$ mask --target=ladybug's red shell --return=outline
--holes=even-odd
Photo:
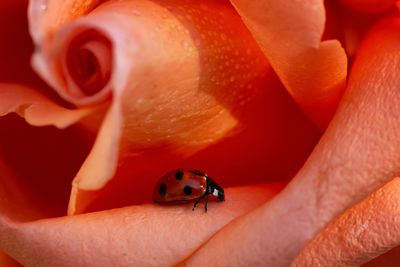
[[[201,198],[203,196],[206,194],[207,186],[207,179],[209,179],[206,175],[198,171],[187,169],[178,169],[167,173],[161,178],[155,186],[153,193],[153,201],[157,203],[168,203],[183,202]]]

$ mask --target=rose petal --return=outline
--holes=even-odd
[[[347,58],[338,40],[332,40],[321,42],[325,20],[323,1],[319,0],[307,1],[264,1],[232,0],[232,2],[253,34],[286,88],[310,118],[322,128],[325,128],[333,115],[343,92],[347,73]]]
[[[73,24],[69,24],[53,35],[49,35],[42,40],[40,44],[35,44],[40,47],[35,50],[32,60],[33,67],[54,89],[63,99],[77,106],[84,106],[93,105],[104,102],[110,96],[112,88],[110,81],[110,73],[113,65],[112,46],[111,42],[99,31],[83,27],[80,29]]]
[[[94,8],[102,0],[67,0],[63,1],[53,0],[33,0],[29,2],[29,15],[31,36],[36,44],[40,44],[43,38],[48,38],[49,35],[52,36],[63,26],[69,22],[85,14]]]
[[[400,241],[399,229],[400,209],[398,204],[400,200],[400,179],[397,178],[392,181],[371,195],[364,201],[347,211],[329,225],[321,232],[316,237],[302,252],[296,259],[291,266],[359,266],[364,263],[398,245]]]
[[[324,32],[323,39],[331,39],[336,38],[340,40],[346,52],[349,62],[350,67],[354,61],[354,57],[365,34],[376,22],[384,16],[384,14],[366,15],[358,12],[336,1],[327,1],[325,4],[327,15],[326,28]]]
[[[29,123],[37,126],[50,125],[54,125],[60,128],[65,128],[89,114],[91,109],[72,110],[62,107],[64,103],[55,97],[50,88],[43,83],[33,72],[29,63],[29,58],[33,49],[33,45],[27,30],[27,20],[26,15],[27,1],[1,1],[0,5],[1,19],[0,34],[2,41],[0,45],[0,56],[2,59],[0,63],[0,114],[4,115],[10,112],[16,112],[25,117]],[[12,29],[7,25],[13,25]]]
[[[189,264],[208,265],[228,265],[237,264],[275,266],[285,266],[290,264],[306,244],[328,223],[347,208],[355,204],[400,173],[400,110],[399,75],[400,53],[399,55],[400,39],[398,33],[400,26],[400,18],[391,18],[380,23],[369,33],[361,46],[352,70],[347,91],[335,117],[303,168],[292,181],[276,198],[247,215],[232,222],[216,234],[189,260]]]
[[[0,83],[0,116],[3,116],[11,112],[15,112],[26,119],[26,121],[32,125],[37,126],[54,125],[59,128],[65,128],[75,123],[92,112],[93,112],[93,108],[80,109],[70,110],[65,108],[54,102],[34,89],[26,86],[7,83]]]
[[[281,184],[271,184],[266,186],[252,186],[227,189],[227,199],[224,203],[209,201],[209,209],[206,214],[201,206],[192,212],[192,204],[175,206],[163,207],[152,205],[137,206],[86,214],[36,221],[28,223],[14,223],[0,216],[0,247],[26,266],[52,266],[69,265],[82,266],[86,265],[107,266],[115,265],[132,266],[170,266],[178,263],[195,251],[198,247],[229,221],[253,209],[261,203],[267,201],[283,188]]]

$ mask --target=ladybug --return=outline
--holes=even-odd
[[[179,169],[173,170],[164,175],[156,184],[153,193],[153,202],[156,203],[167,204],[182,203],[190,201],[195,201],[195,203],[192,210],[194,210],[199,201],[205,197],[206,197],[205,208],[205,212],[207,212],[207,204],[209,195],[216,197],[221,201],[225,200],[224,190],[211,178],[205,174],[197,170],[187,169]]]

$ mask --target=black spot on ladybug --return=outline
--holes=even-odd
[[[187,184],[184,188],[184,193],[187,195],[191,195],[192,193],[192,187],[188,185]]]
[[[184,173],[181,171],[177,171],[179,172],[176,172],[175,176],[177,180],[181,180],[183,177]]]
[[[165,197],[166,195],[167,188],[166,184],[161,184],[160,188],[159,189],[159,193],[161,197]]]
[[[197,170],[191,170],[192,173],[198,176],[207,176],[205,174]]]

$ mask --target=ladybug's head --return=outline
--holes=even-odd
[[[224,201],[225,200],[225,196],[223,188],[220,188],[218,191],[218,196],[217,196],[220,201]]]

